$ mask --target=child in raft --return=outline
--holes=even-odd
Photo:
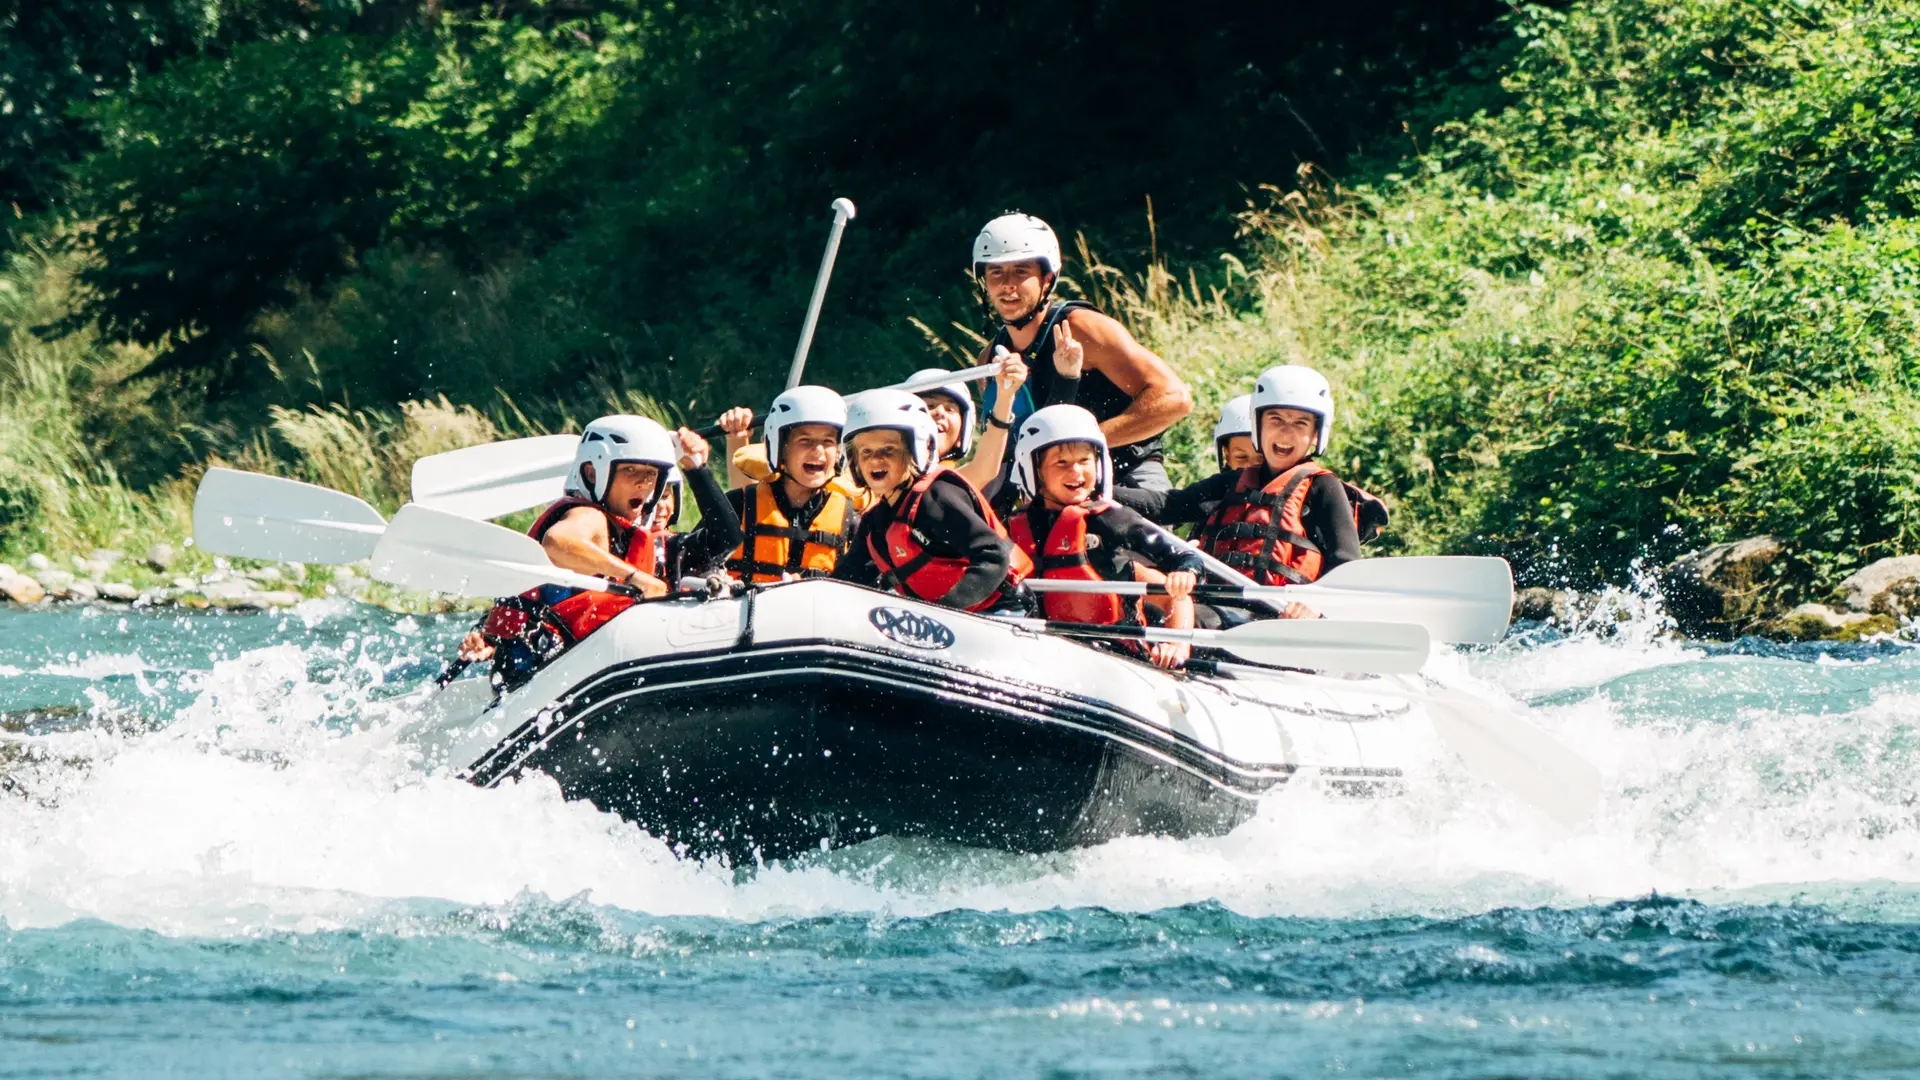
[[[1225,471],[1164,495],[1129,492],[1131,504],[1160,524],[1199,523],[1195,538],[1202,550],[1266,587],[1306,583],[1343,564],[1362,558],[1360,546],[1386,523],[1386,508],[1378,499],[1346,483],[1316,459],[1327,450],[1334,422],[1334,401],[1330,385],[1321,374],[1304,366],[1284,365],[1266,369],[1257,379],[1248,403],[1259,461],[1236,472]],[[1289,603],[1288,617],[1311,617],[1311,610]]]
[[[858,584],[877,585],[926,602],[980,613],[1003,605],[1032,569],[1025,556],[1007,542],[1006,533],[978,490],[955,470],[938,462],[936,427],[924,401],[909,392],[883,389],[864,392],[848,399],[845,433],[855,481],[872,496],[871,506],[862,514],[858,534],[832,576]]]
[[[1150,577],[1163,581],[1167,596],[1154,607],[1155,623],[1182,630],[1194,626],[1192,591],[1203,566],[1197,553],[1175,542],[1136,513],[1112,501],[1112,463],[1102,429],[1092,413],[1076,405],[1053,405],[1037,410],[1021,424],[1013,464],[1013,479],[1029,502],[1008,521],[1009,538],[1035,565],[1042,580],[1133,581]],[[1046,618],[1104,625],[1148,625],[1150,606],[1139,599],[1109,594],[1045,592],[1039,599]],[[1128,647],[1141,646],[1152,663],[1169,670],[1186,664],[1191,647],[1183,643],[1126,643]],[[1136,561],[1122,562],[1123,553],[1130,553]]]

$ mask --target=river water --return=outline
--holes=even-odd
[[[662,843],[537,781],[482,792],[402,737],[406,693],[432,677],[465,622],[401,616],[320,600],[287,614],[234,617],[105,609],[0,610],[0,1076],[575,1077],[1083,1077],[1188,1076],[1654,1077],[1920,1075],[1920,652],[1896,643],[1840,647],[1702,646],[1661,639],[1649,608],[1608,634],[1533,632],[1456,662],[1532,706],[1532,717],[1600,766],[1607,792],[1597,820],[1571,833],[1437,762],[1402,798],[1360,802],[1306,788],[1271,798],[1256,819],[1223,839],[1130,839],[1064,855],[1023,857],[887,839],[752,873],[678,861]]]

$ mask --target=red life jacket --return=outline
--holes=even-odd
[[[1262,486],[1260,465],[1244,469],[1232,494],[1205,520],[1198,533],[1201,548],[1266,587],[1312,582],[1320,576],[1324,556],[1305,534],[1303,513],[1313,478],[1331,471],[1311,460],[1299,463]]]
[[[1088,521],[1116,505],[1106,500],[1093,500],[1063,508],[1047,533],[1043,547],[1035,541],[1034,518],[1039,509],[1039,503],[1011,519],[1008,526],[1009,539],[1035,563],[1043,580],[1099,581],[1104,580],[1088,558]],[[1042,594],[1041,601],[1045,616],[1049,619],[1109,625],[1124,623],[1142,625],[1141,601],[1128,602],[1115,594],[1048,593]]]
[[[655,571],[655,546],[649,533],[631,521],[613,514],[595,501],[570,495],[554,503],[544,511],[529,530],[529,536],[541,541],[549,529],[570,511],[581,506],[592,507],[607,518],[611,554],[642,572],[652,575]],[[551,604],[551,610],[577,642],[634,604],[633,597],[593,590],[579,590]],[[521,595],[532,600],[541,600],[542,588]]]
[[[978,490],[960,474],[943,465],[938,465],[919,477],[903,497],[880,543],[870,531],[866,541],[871,559],[881,573],[882,583],[904,595],[934,603],[946,596],[971,566],[968,559],[932,555],[927,549],[914,525],[923,498],[937,481],[959,485],[969,497],[978,515],[997,534],[1005,538],[1007,532]],[[1015,546],[1012,550],[1008,577],[1002,588],[966,610],[985,611],[999,603],[1006,587],[1018,584],[1031,574],[1033,567],[1025,553]]]

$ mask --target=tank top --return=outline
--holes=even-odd
[[[1053,403],[1049,398],[1057,374],[1054,364],[1054,331],[1059,322],[1075,309],[1098,310],[1085,300],[1052,301],[1041,320],[1039,333],[1022,355],[1029,368],[1029,377],[1015,405],[1013,419],[1015,427],[1034,411]],[[1118,416],[1132,404],[1133,399],[1102,373],[1083,369],[1075,402],[1103,422]],[[1145,462],[1164,460],[1161,436],[1121,446],[1110,447],[1117,482],[1121,482],[1132,469]],[[1013,350],[1009,330],[1003,325],[990,342],[988,353],[997,345]],[[989,381],[986,397],[986,408],[991,411],[996,386]]]

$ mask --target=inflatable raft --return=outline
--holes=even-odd
[[[1052,636],[1017,622],[972,615],[822,579],[756,589],[731,596],[651,602],[631,608],[518,687],[496,699],[484,679],[456,681],[429,709],[450,757],[473,783],[491,787],[539,772],[555,780],[565,795],[619,815],[695,857],[722,856],[739,864],[856,843],[882,835],[918,836],[1015,851],[1050,851],[1137,834],[1191,836],[1223,834],[1252,815],[1261,796],[1311,780],[1357,796],[1397,789],[1409,729],[1428,722],[1398,677],[1338,678],[1268,668],[1248,680],[1167,673],[1121,653]]]

